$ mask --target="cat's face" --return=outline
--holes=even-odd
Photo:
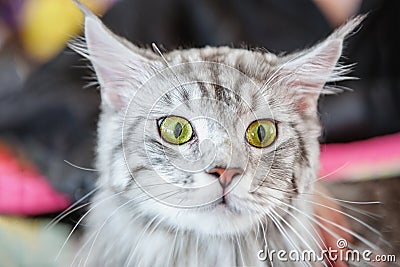
[[[262,90],[269,74],[274,71],[277,58],[259,53],[225,48],[206,48],[197,50],[175,52],[166,56],[168,61],[177,66],[166,69],[155,75],[139,88],[126,110],[123,129],[116,127],[114,134],[118,138],[123,131],[123,150],[113,152],[123,154],[135,183],[127,186],[140,187],[144,192],[132,189],[125,194],[132,198],[140,194],[147,194],[156,200],[144,202],[137,207],[151,216],[162,215],[171,225],[213,233],[231,232],[250,227],[272,206],[277,205],[275,199],[287,201],[305,186],[296,183],[310,183],[314,177],[314,166],[318,152],[317,141],[319,130],[315,115],[305,114],[301,117],[301,111],[286,89],[278,85]],[[250,65],[261,70],[262,75],[252,74],[244,66]],[[234,62],[223,59],[241,54],[241,59]],[[308,138],[303,138],[304,131],[309,134]],[[122,161],[114,168],[121,168]],[[111,179],[119,179],[115,174]],[[305,169],[313,169],[310,173]]]
[[[311,50],[286,57],[279,57],[272,54],[225,47],[196,49],[176,51],[161,56],[148,50],[141,50],[114,36],[92,14],[87,14],[85,27],[87,50],[74,47],[91,60],[100,83],[102,95],[102,112],[99,124],[98,165],[101,174],[99,185],[105,190],[117,193],[120,200],[131,208],[133,216],[144,216],[150,220],[161,221],[168,227],[201,233],[221,235],[246,231],[257,225],[259,219],[277,208],[288,209],[282,203],[294,204],[297,197],[309,191],[316,176],[319,155],[318,138],[320,131],[316,109],[318,97],[326,81],[338,80],[341,69],[334,69],[340,55],[343,37],[356,25],[348,25],[337,32],[333,36]]]

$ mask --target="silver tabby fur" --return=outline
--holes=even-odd
[[[162,55],[157,50],[141,49],[114,35],[88,10],[78,3],[85,16],[85,43],[74,43],[73,48],[91,61],[101,89],[102,105],[98,126],[97,167],[99,171],[98,188],[84,224],[85,238],[73,264],[85,266],[307,266],[315,263],[293,262],[280,263],[276,259],[258,260],[260,249],[320,250],[321,246],[316,229],[316,222],[310,202],[319,165],[319,143],[320,127],[317,112],[317,101],[320,94],[335,92],[333,88],[326,88],[325,83],[345,79],[346,68],[337,64],[341,54],[343,40],[363,19],[355,18],[337,30],[324,41],[310,49],[290,55],[280,56],[265,52],[225,47],[207,47],[199,49],[178,50]],[[185,116],[192,124],[197,136],[186,144],[178,146],[166,143],[161,139],[157,129],[157,119],[167,115]],[[249,146],[244,139],[246,127],[255,119],[271,119],[277,122],[278,138],[272,146],[261,149]],[[246,171],[233,182],[225,205],[217,204],[223,193],[220,184],[205,170],[214,166],[239,167]]]

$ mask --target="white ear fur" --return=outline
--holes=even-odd
[[[79,43],[75,43],[71,45],[74,50],[91,61],[97,77],[101,90],[102,102],[107,106],[118,109],[125,105],[129,102],[129,96],[128,92],[132,92],[136,87],[140,86],[141,79],[147,76],[144,72],[150,65],[150,60],[136,52],[140,50],[123,39],[115,35],[105,27],[103,23],[90,10],[77,0],[74,0],[75,4],[79,7],[85,17],[85,37],[86,45]]]
[[[340,76],[336,74],[337,62],[341,56],[343,39],[335,39],[331,40],[329,39],[303,54],[297,55],[286,63],[282,69],[288,75],[289,75],[287,80],[291,82],[293,86],[298,87],[293,89],[307,92],[320,94],[319,93],[325,83],[329,81],[337,80]]]
[[[321,93],[330,93],[335,92],[335,87],[324,88],[325,83],[340,81],[353,78],[345,76],[351,69],[347,66],[342,66],[338,64],[342,51],[344,38],[350,33],[362,22],[365,16],[359,16],[350,20],[344,25],[335,31],[323,42],[308,50],[292,55],[288,56],[281,67],[281,73],[284,77],[284,83],[288,84],[301,98],[316,108],[318,97]],[[310,107],[308,105],[304,107]]]

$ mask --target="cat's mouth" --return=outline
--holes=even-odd
[[[221,205],[226,206],[227,204],[227,200],[225,195],[223,195],[223,196],[218,199],[217,199],[216,203],[217,205]]]
[[[216,206],[224,206],[228,207],[230,202],[231,202],[231,197],[230,197],[228,192],[225,192],[225,189],[222,193],[222,194],[219,198],[215,200],[213,204]]]
[[[226,199],[226,195],[222,195],[222,196],[210,203],[211,204],[210,207],[213,208],[220,207],[224,207],[228,208],[229,206],[229,202],[227,198]]]
[[[240,213],[240,212],[233,204],[231,198],[227,195],[229,194],[225,194],[223,195],[213,202],[212,208],[220,210],[222,209],[222,210],[235,213]]]

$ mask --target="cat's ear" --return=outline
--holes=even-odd
[[[349,67],[338,64],[342,52],[344,39],[349,34],[361,23],[365,16],[359,16],[352,19],[335,31],[324,41],[308,50],[295,54],[287,56],[280,67],[280,73],[284,76],[283,81],[293,90],[300,109],[315,111],[317,107],[318,98],[320,94],[326,94],[335,92],[335,86],[328,87],[323,85],[329,82],[335,82],[345,80],[351,77],[344,76],[349,72]]]
[[[133,92],[150,76],[147,70],[151,70],[152,61],[144,56],[144,51],[134,46],[122,38],[115,35],[101,22],[99,18],[95,15],[79,1],[74,0],[75,4],[80,8],[85,18],[84,26],[85,44],[77,43],[70,45],[73,49],[91,61],[101,90],[102,104],[117,110],[122,108],[128,104]]]

